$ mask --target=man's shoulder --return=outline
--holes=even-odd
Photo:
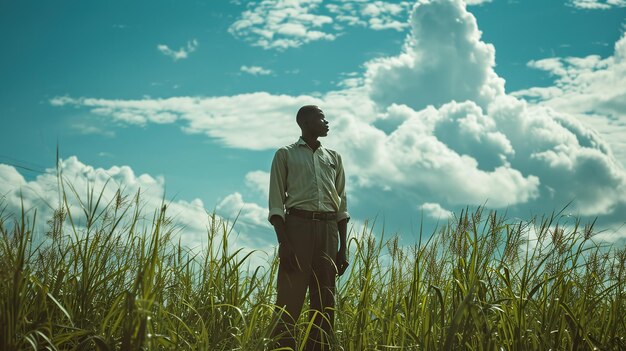
[[[294,150],[296,150],[299,145],[296,143],[291,143],[293,144],[286,145],[278,148],[275,153],[275,156],[281,155],[282,156],[288,154]]]
[[[291,150],[295,149],[299,146],[298,143],[291,143],[293,144],[286,145],[278,148],[276,152],[287,152]]]
[[[340,158],[341,156],[338,152],[332,149],[326,148],[323,149],[330,155],[335,158]]]

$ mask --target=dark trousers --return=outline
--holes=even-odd
[[[299,318],[303,305],[306,293],[308,288],[310,300],[309,321],[314,321],[306,343],[305,350],[330,350],[328,338],[332,335],[334,318],[336,266],[335,262],[338,249],[338,232],[336,220],[323,221],[306,219],[287,214],[285,222],[287,235],[293,247],[301,269],[287,272],[281,264],[278,271],[277,286],[277,300],[278,312],[282,313],[279,324],[274,332],[274,336],[281,335],[279,345],[297,350],[299,346],[295,345],[295,323]]]

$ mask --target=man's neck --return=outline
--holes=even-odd
[[[318,138],[316,137],[304,135],[301,137],[310,148],[314,151],[322,144],[318,141]]]

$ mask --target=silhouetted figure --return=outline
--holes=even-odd
[[[329,129],[323,111],[316,106],[308,105],[299,109],[296,120],[302,131],[302,135],[296,143],[277,149],[271,167],[269,198],[269,219],[274,227],[279,243],[279,266],[277,284],[277,306],[285,308],[280,323],[274,332],[274,336],[281,335],[280,346],[289,346],[295,350],[294,326],[300,315],[307,290],[310,296],[310,320],[314,318],[314,325],[307,341],[306,350],[329,350],[328,338],[333,332],[336,275],[343,275],[348,265],[346,254],[346,236],[348,217],[345,189],[345,176],[341,158],[337,152],[323,147],[317,138],[327,136]]]

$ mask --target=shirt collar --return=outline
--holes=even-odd
[[[299,137],[298,141],[295,143],[300,146],[304,146],[309,147],[307,143],[301,138],[303,137]],[[322,149],[323,147],[320,141],[320,145],[319,148]]]

